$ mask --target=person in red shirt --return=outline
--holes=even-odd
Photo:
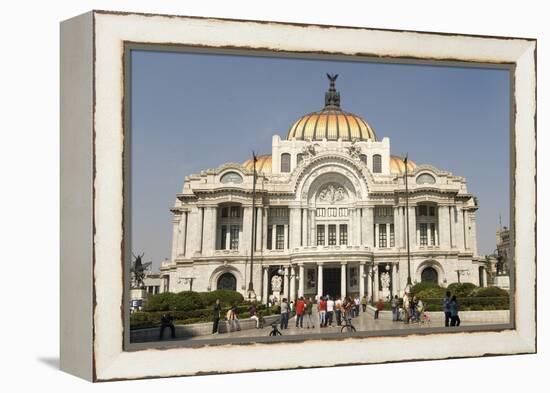
[[[304,316],[305,302],[303,297],[300,297],[297,301],[295,306],[296,312],[296,327],[304,328],[303,327],[303,320]]]
[[[319,314],[320,322],[320,327],[326,327],[325,323],[326,321],[326,311],[327,307],[325,298],[324,297],[320,297],[318,305]]]

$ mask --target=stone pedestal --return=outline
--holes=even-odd
[[[132,309],[136,310],[143,306],[143,305],[147,298],[147,294],[145,289],[136,288],[132,288],[130,292],[130,299],[131,303],[130,305]]]
[[[502,289],[509,290],[510,288],[510,281],[509,276],[496,276],[494,280],[494,285]]]

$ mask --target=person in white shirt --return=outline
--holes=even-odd
[[[325,321],[325,325],[326,327],[328,323],[329,326],[332,326],[333,317],[334,313],[335,303],[333,299],[329,296],[327,302],[327,313]]]
[[[357,295],[354,300],[355,307],[355,311],[354,312],[355,316],[357,316],[359,315],[360,303],[360,299]]]

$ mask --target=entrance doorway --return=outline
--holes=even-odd
[[[341,292],[341,268],[323,268],[323,295],[329,295],[333,298],[340,296]]]

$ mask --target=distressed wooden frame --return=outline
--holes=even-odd
[[[63,370],[89,380],[96,381],[327,366],[536,352],[536,39],[487,37],[343,27],[292,24],[161,15],[136,14],[93,11],[63,22],[61,28],[61,366]],[[312,339],[300,342],[255,343],[250,345],[223,344],[214,346],[128,349],[124,341],[124,277],[125,228],[123,219],[125,143],[124,138],[124,52],[127,43],[135,43],[202,48],[253,50],[311,55],[368,56],[372,58],[424,61],[469,62],[507,65],[513,67],[514,130],[512,134],[512,203],[511,226],[514,242],[514,260],[523,262],[514,266],[515,286],[513,322],[509,328],[498,330],[466,330],[451,333],[413,334],[348,338],[335,340]],[[292,351],[299,344],[301,351]]]

